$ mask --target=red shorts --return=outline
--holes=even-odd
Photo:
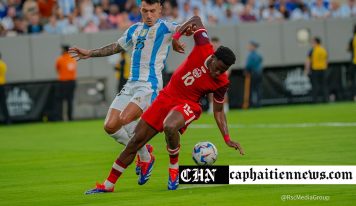
[[[183,134],[189,124],[193,121],[199,118],[202,112],[200,104],[198,103],[185,100],[168,96],[164,92],[160,92],[157,98],[153,103],[144,113],[141,118],[157,131],[159,132],[163,132],[163,123],[170,111],[176,111],[180,112],[183,116],[185,120],[185,126],[178,131]]]

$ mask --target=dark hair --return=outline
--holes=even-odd
[[[321,44],[321,40],[320,37],[314,37],[314,41],[318,44]]]
[[[2,57],[2,55],[0,51],[0,60]]]
[[[356,34],[356,23],[354,26],[354,34]]]
[[[215,51],[214,55],[218,58],[216,59],[218,59],[222,61],[226,66],[230,66],[235,63],[236,59],[236,57],[232,50],[227,47],[221,46]]]
[[[64,51],[67,52],[69,50],[70,46],[66,44],[64,44],[61,46]]]
[[[148,4],[153,5],[151,4],[159,3],[161,6],[163,2],[162,0],[141,0],[141,3],[143,1],[147,3]]]

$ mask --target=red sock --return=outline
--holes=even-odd
[[[179,154],[175,155],[169,155],[170,159],[170,164],[173,165],[177,163],[178,163],[178,158]]]
[[[174,149],[171,149],[167,147],[167,150],[169,154],[170,162],[170,168],[174,168],[178,167],[178,159],[180,147],[180,145],[178,145],[178,147]]]
[[[127,167],[126,165],[122,163],[118,158],[114,163],[111,170],[109,175],[107,179],[109,181],[114,184],[116,183],[118,179]]]

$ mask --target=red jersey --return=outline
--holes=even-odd
[[[225,94],[227,90],[229,85],[229,81],[226,72],[220,75],[215,79],[210,76],[210,71],[207,66],[207,62],[211,56],[214,52],[213,47],[209,40],[206,29],[199,29],[194,33],[194,37],[195,45],[192,51],[182,64],[176,70],[170,80],[168,85],[161,91],[169,96],[176,98],[183,99],[194,102],[199,102],[201,98],[205,95],[209,93],[214,93],[214,100],[219,103],[223,103]]]

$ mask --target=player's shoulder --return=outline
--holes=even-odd
[[[126,30],[130,31],[134,30],[138,27],[142,26],[145,24],[142,22],[137,22],[133,24]]]
[[[168,25],[179,25],[179,24],[173,21],[172,21],[165,19],[158,19],[158,23]]]

